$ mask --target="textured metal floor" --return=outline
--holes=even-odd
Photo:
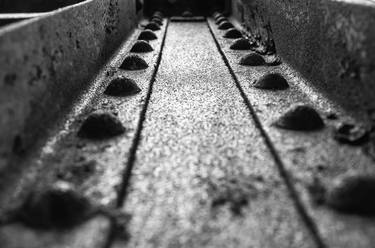
[[[325,118],[326,126],[322,131],[310,132],[287,131],[275,128],[271,123],[291,105],[302,103],[314,106],[324,117],[335,111],[343,121],[351,119],[340,108],[329,102],[284,63],[279,66],[244,67],[237,64],[246,51],[233,51],[228,48],[233,41],[226,39],[211,19],[206,22],[182,23],[165,21],[162,30],[156,32],[158,40],[150,42],[155,52],[139,55],[150,64],[148,69],[140,71],[116,70],[127,54],[140,31],[133,34],[98,77],[67,119],[55,132],[40,153],[29,161],[30,166],[16,176],[1,199],[4,206],[22,201],[30,189],[41,188],[61,178],[74,184],[80,192],[95,202],[122,210],[132,216],[126,227],[129,236],[127,240],[115,240],[113,226],[104,218],[96,218],[66,233],[34,231],[16,223],[0,229],[0,243],[5,247],[210,247],[343,247],[370,248],[374,242],[375,227],[370,219],[339,214],[323,206],[313,205],[307,187],[316,179],[329,182],[339,175],[349,172],[374,173],[373,161],[366,155],[361,147],[343,146],[333,140],[331,134],[335,121]],[[82,122],[93,109],[115,112],[127,130],[124,135],[102,143],[79,139],[76,134]],[[111,79],[120,75],[134,79],[142,91],[137,95],[125,98],[111,97],[101,94]],[[281,72],[287,79],[291,87],[283,91],[268,91],[250,87],[253,80],[270,71]],[[72,172],[77,165],[94,165],[92,170],[76,174]]]

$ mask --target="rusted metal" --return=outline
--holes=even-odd
[[[0,81],[0,112],[1,116],[0,129],[0,175],[8,167],[13,168],[19,166],[16,160],[31,151],[40,137],[46,136],[45,129],[52,126],[58,118],[62,116],[73,102],[88,86],[89,80],[93,78],[107,60],[134,28],[137,23],[133,2],[122,0],[90,0],[75,6],[69,7],[4,27],[0,31]]]
[[[322,116],[333,112],[340,116],[340,119],[354,119],[346,113],[341,107],[324,97],[322,92],[315,90],[310,83],[287,63],[272,67],[273,72],[278,72],[285,76],[290,86],[288,90],[274,92],[264,91],[248,86],[248,82],[254,80],[268,72],[271,68],[267,67],[242,67],[237,62],[247,51],[240,51],[234,52],[228,48],[228,41],[222,37],[223,31],[217,29],[212,19],[209,23],[223,53],[224,58],[233,72],[233,76],[238,80],[238,86],[250,106],[267,143],[291,192],[296,205],[320,247],[370,247],[373,242],[373,225],[366,220],[359,218],[353,218],[335,213],[323,206],[318,207],[312,202],[315,202],[308,189],[316,180],[327,182],[333,181],[338,174],[345,174],[351,172],[360,174],[365,171],[371,175],[375,173],[373,164],[374,160],[368,155],[366,146],[358,147],[340,145],[332,137],[331,130],[339,120],[333,120],[324,119],[326,127],[316,132],[298,132],[279,129],[272,125],[275,120],[292,106],[297,103],[310,104],[320,112]],[[238,23],[236,28],[241,28]]]
[[[369,45],[374,33],[370,29],[374,4],[370,1],[303,1],[298,2],[247,0],[232,0],[233,14],[213,4],[210,11],[204,2],[201,11],[193,8],[199,1],[168,8],[169,18],[159,11],[144,18],[143,7],[153,1],[127,0],[91,0],[82,2],[73,0],[66,8],[57,1],[47,9],[21,14],[0,14],[0,111],[4,117],[0,123],[0,244],[6,248],[63,247],[91,248],[188,246],[193,247],[316,247],[371,248],[375,242],[372,222],[375,166],[374,117],[370,101],[373,69],[370,60],[373,47]],[[342,101],[347,97],[361,103],[354,107]],[[215,12],[212,19],[202,16],[219,9],[225,13]],[[324,84],[323,80],[332,80],[333,87]],[[224,5],[231,1],[211,1]],[[325,67],[319,76],[313,74]],[[369,24],[364,24],[364,17],[369,18]],[[337,91],[339,81],[345,83]],[[319,60],[324,53],[326,60]]]

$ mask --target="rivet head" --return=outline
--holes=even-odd
[[[109,112],[99,110],[90,114],[81,126],[78,132],[78,136],[82,138],[90,139],[95,140],[100,140],[112,138],[122,134],[126,131],[120,120],[113,114]]]
[[[230,47],[230,49],[235,50],[250,50],[252,47],[252,45],[249,40],[248,40],[244,38],[240,38],[240,39],[235,40]]]
[[[193,16],[192,12],[188,11],[184,11],[182,14],[182,17],[193,17]]]
[[[161,11],[157,11],[153,13],[155,14],[152,16],[158,16],[162,18],[164,15]]]
[[[340,178],[336,179],[331,188],[328,190],[325,201],[326,205],[338,211],[350,214],[362,215],[367,216],[373,216],[375,213],[375,177],[368,175],[347,175]]]
[[[155,22],[159,24],[160,23],[161,23],[160,26],[162,24],[163,20],[163,18],[159,16],[153,16],[149,18],[150,22]]]
[[[138,40],[133,46],[130,52],[137,53],[143,53],[152,52],[154,50],[150,44],[146,41],[142,40]]]
[[[145,40],[149,41],[152,40],[156,40],[157,38],[156,34],[151,30],[145,30],[141,32],[138,38],[138,40]]]
[[[218,19],[216,18],[223,16],[221,13],[217,12],[214,12],[216,13],[212,13],[214,14],[212,15],[214,19]]]
[[[124,77],[119,77],[114,79],[113,79],[106,89],[104,93],[107,95],[112,96],[127,96],[134,95],[140,92],[141,90],[137,85],[134,80]]]
[[[154,16],[150,17],[150,20],[153,20],[154,19],[162,21],[163,19],[164,18],[158,15],[152,15]]]
[[[265,62],[264,58],[260,55],[256,53],[249,53],[241,58],[239,63],[241,64],[239,65],[250,66],[261,66],[265,64]]]
[[[30,193],[21,207],[16,213],[15,220],[31,228],[38,229],[69,229],[79,224],[84,221],[92,208],[91,204],[88,199],[77,193],[72,185],[63,181],[58,181],[53,185],[42,190]]]
[[[277,73],[270,73],[263,76],[254,82],[253,86],[256,88],[262,89],[275,90],[284,90],[288,88],[289,86],[288,82],[287,81],[281,74]]]
[[[312,107],[301,104],[297,104],[288,110],[274,122],[274,126],[284,129],[298,131],[313,131],[321,129],[324,127],[324,123],[318,112],[314,109]]]
[[[341,143],[352,145],[360,145],[368,141],[369,139],[369,130],[362,126],[349,123],[342,123],[337,127],[335,128],[334,133],[334,139]]]
[[[234,28],[229,29],[224,35],[224,38],[235,39],[240,38],[242,37],[242,33],[238,30]]]
[[[155,18],[153,18],[149,21],[157,24],[160,26],[164,25],[163,24],[163,20],[161,19]]]
[[[148,68],[148,65],[146,61],[142,58],[136,55],[131,55],[126,57],[120,67],[120,69],[127,70],[142,70]]]
[[[145,29],[149,29],[153,31],[156,31],[161,29],[159,25],[157,23],[153,22],[149,22],[145,27]]]
[[[221,23],[218,28],[221,30],[225,30],[235,27],[229,22],[225,21]]]
[[[218,18],[215,20],[216,25],[217,24],[218,25],[223,22],[225,21],[228,22],[228,19],[226,17],[222,16]]]

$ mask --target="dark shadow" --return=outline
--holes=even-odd
[[[215,11],[224,11],[228,5],[228,1],[226,0],[167,0],[145,0],[145,13],[148,15],[152,15],[153,12],[158,11],[162,11],[165,15],[169,16],[173,16],[180,15],[185,11],[190,11],[196,16],[200,15],[207,16],[211,15]]]

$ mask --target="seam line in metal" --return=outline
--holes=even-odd
[[[168,19],[161,46],[157,61],[150,81],[150,85],[147,93],[144,106],[140,114],[140,118],[137,126],[137,130],[134,138],[133,143],[130,149],[128,160],[123,176],[122,181],[121,188],[119,192],[116,207],[122,207],[127,196],[127,188],[130,181],[133,166],[136,159],[136,153],[141,139],[141,135],[143,128],[143,124],[146,118],[147,111],[150,101],[153,89],[153,85],[154,85],[159,68],[161,61],[167,33],[169,25],[169,19]]]
[[[245,103],[256,126],[264,140],[277,166],[279,172],[289,192],[291,198],[297,210],[319,248],[327,248],[326,244],[325,244],[320,236],[318,229],[311,216],[307,212],[303,205],[302,201],[298,195],[297,191],[290,179],[287,170],[271,140],[264,128],[255,111],[249,99],[243,89],[229,62],[218,41],[214,33],[208,20],[207,21],[207,25],[214,40],[218,50],[221,55],[223,60],[229,71]]]
[[[122,208],[126,199],[127,195],[127,190],[131,179],[132,171],[136,158],[136,153],[141,140],[141,136],[144,122],[146,118],[147,111],[150,101],[153,89],[153,88],[161,61],[168,29],[169,25],[169,18],[167,21],[165,30],[159,53],[150,82],[148,91],[146,96],[145,103],[142,109],[140,114],[140,118],[137,125],[136,133],[133,139],[132,145],[129,151],[129,156],[127,161],[125,167],[123,174],[121,183],[121,187],[119,191],[117,196],[116,207],[118,209]],[[116,233],[116,228],[114,222],[112,222],[111,225],[104,248],[111,248],[115,238]]]

